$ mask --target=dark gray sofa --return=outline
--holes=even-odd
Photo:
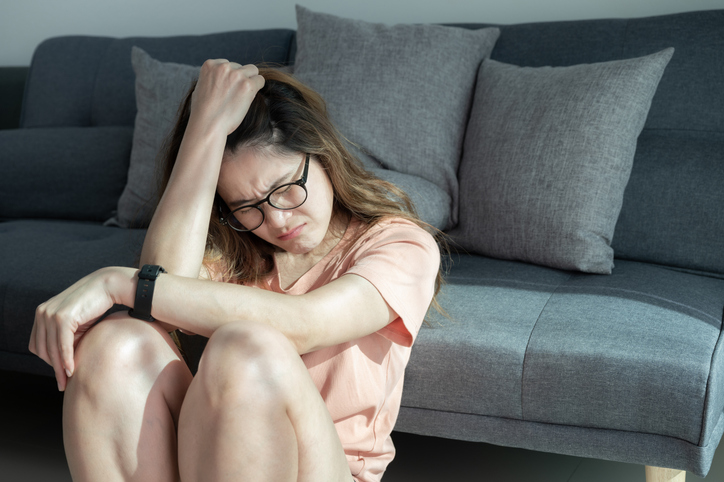
[[[395,430],[683,470],[705,476],[724,429],[724,349],[721,335],[724,297],[724,10],[646,18],[560,22],[503,26],[491,59],[523,66],[561,66],[637,57],[672,46],[677,50],[660,83],[641,136],[613,242],[616,259],[612,275],[591,275],[461,253],[453,255],[442,302],[454,320],[421,330],[408,368],[402,407]],[[27,351],[35,306],[102,265],[135,265],[145,231],[105,226],[125,185],[135,116],[134,76],[130,63],[130,47],[138,45],[159,60],[199,65],[208,57],[225,57],[244,63],[265,61],[291,65],[295,54],[294,30],[268,30],[225,33],[198,37],[140,38],[63,37],[47,40],[37,48],[26,80],[19,128],[0,130],[0,369],[54,376],[51,368]],[[198,357],[198,345],[191,345],[190,355]]]

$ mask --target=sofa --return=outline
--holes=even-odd
[[[664,468],[706,476],[724,429],[724,214],[724,9],[633,19],[610,19],[502,25],[472,24],[391,27],[328,17],[298,7],[299,29],[248,30],[197,36],[124,38],[69,36],[48,39],[38,46],[28,69],[0,68],[4,112],[21,112],[20,118],[4,115],[0,140],[0,369],[53,376],[52,368],[27,351],[35,307],[90,272],[107,265],[136,266],[145,232],[143,219],[121,220],[119,200],[127,196],[142,129],[138,65],[171,69],[171,78],[190,76],[206,58],[228,58],[244,64],[262,62],[288,69],[323,93],[351,148],[371,171],[407,190],[422,217],[447,233],[450,251],[445,257],[446,282],[439,297],[448,317],[430,311],[429,324],[420,330],[408,367],[396,431],[646,465],[652,478]],[[453,72],[461,78],[407,83],[395,77],[413,71],[418,78],[429,70]],[[389,62],[358,85],[358,68],[367,62],[364,49]],[[205,339],[180,334],[190,366],[195,370]],[[365,36],[381,39],[383,49],[394,47],[405,38],[409,65],[392,53],[379,54]],[[366,87],[376,92],[399,89],[379,105],[367,101]],[[579,220],[557,219],[582,210]],[[443,43],[460,56],[439,51]],[[451,163],[436,160],[451,151]],[[370,113],[354,115],[370,103]],[[407,156],[392,152],[401,145]]]

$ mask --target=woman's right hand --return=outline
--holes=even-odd
[[[192,95],[191,112],[191,122],[195,120],[212,129],[218,128],[225,136],[231,134],[242,122],[257,92],[264,86],[265,80],[259,73],[258,69],[254,64],[242,65],[222,59],[210,59],[203,64],[196,87]]]
[[[29,351],[39,357],[53,367],[60,391],[64,391],[68,379],[75,371],[74,351],[83,335],[115,304],[125,304],[132,303],[133,292],[138,270],[133,268],[115,267],[107,267],[89,274],[59,294],[37,307],[29,344]]]

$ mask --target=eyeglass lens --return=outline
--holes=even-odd
[[[297,184],[287,184],[279,187],[269,194],[268,202],[273,208],[285,210],[293,209],[300,206],[305,202],[307,195],[305,188]],[[261,206],[254,206],[235,211],[228,221],[234,227],[238,229],[253,230],[260,226],[264,220],[264,216]]]

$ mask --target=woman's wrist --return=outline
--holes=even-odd
[[[114,267],[110,268],[105,268],[105,274],[106,288],[114,303],[131,307],[133,307],[135,300],[135,295],[138,279],[138,274],[140,270],[135,268],[121,267]]]

